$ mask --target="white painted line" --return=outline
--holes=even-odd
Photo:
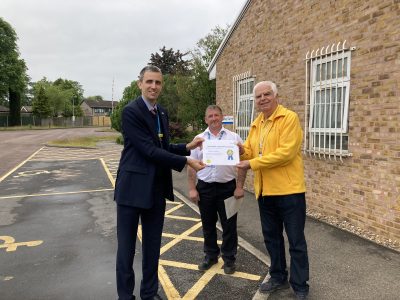
[[[41,147],[40,149],[35,152],[31,155],[25,160],[11,170],[0,178],[0,182],[1,182],[16,170],[26,163],[29,160],[33,157],[40,151],[45,147]]]
[[[107,191],[112,191],[115,189],[111,188],[109,188],[105,189],[87,190],[68,192],[59,192],[53,193],[33,194],[18,195],[8,196],[1,196],[0,199],[10,199],[15,198],[34,197],[46,196],[61,195],[66,195],[84,193],[100,192]]]

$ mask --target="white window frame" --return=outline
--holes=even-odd
[[[340,43],[323,48],[317,50],[315,56],[313,55],[314,51],[311,52],[311,56],[306,55],[306,83],[305,134],[304,151],[320,158],[340,158],[350,156],[349,145],[348,119],[349,115],[350,80],[351,62],[351,51],[356,48],[346,49],[343,42],[341,49],[339,49]],[[337,93],[340,89],[340,95]]]
[[[249,133],[250,127],[254,117],[254,101],[253,88],[255,84],[255,78],[250,75],[250,71],[236,76],[233,79],[233,106],[234,110],[233,112],[235,117],[234,120],[234,131],[245,141]]]

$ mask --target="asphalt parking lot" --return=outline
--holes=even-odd
[[[55,148],[42,145],[33,145],[36,138],[30,133],[30,142],[23,141],[20,132],[15,140],[7,133],[10,143],[5,144],[0,132],[0,160],[11,166],[0,174],[0,299],[115,299],[115,253],[116,249],[115,220],[115,204],[112,199],[114,180],[122,147],[111,143],[103,143],[96,149]],[[237,272],[231,276],[223,274],[222,261],[205,273],[197,271],[197,264],[203,259],[201,225],[199,216],[187,201],[186,173],[173,172],[176,201],[167,203],[159,272],[161,294],[168,299],[250,299],[258,300],[294,299],[292,290],[285,290],[269,295],[257,293],[258,286],[267,274],[268,259],[262,239],[256,202],[252,193],[246,193],[245,200],[238,219],[238,230],[240,238],[237,261]],[[310,299],[391,299],[400,299],[400,254],[329,225],[307,217],[306,230],[310,261]],[[139,283],[141,254],[139,242],[134,265]],[[14,145],[18,150],[12,156]]]
[[[44,146],[0,181],[0,199],[1,203],[0,222],[0,263],[2,267],[0,273],[1,299],[115,299],[115,205],[113,201],[113,187],[121,146],[106,147],[99,150],[48,147]],[[201,221],[196,212],[178,198],[177,201],[167,203],[159,269],[161,292],[167,299],[227,299],[236,294],[239,299],[251,299],[268,271],[267,266],[241,246],[238,250],[237,271],[232,275],[225,275],[222,268],[222,260],[206,272],[198,271],[197,264],[203,259]],[[140,281],[140,247],[138,247],[135,265]]]

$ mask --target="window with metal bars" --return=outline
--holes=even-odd
[[[340,48],[340,44],[325,48],[322,48],[320,54],[318,49],[314,57],[312,51],[310,57],[306,56],[306,76],[307,80],[306,97],[305,139],[304,148],[305,152],[325,158],[337,157],[341,158],[350,155],[349,150],[348,119],[349,103],[350,75],[351,49],[345,49],[344,44]]]
[[[234,124],[234,130],[244,141],[247,137],[249,132],[250,126],[254,116],[254,98],[253,96],[254,78],[249,76],[249,72],[238,76],[234,77],[234,104],[234,115],[236,116]]]

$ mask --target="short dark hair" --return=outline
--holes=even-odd
[[[219,111],[221,114],[222,116],[223,113],[221,108],[217,105],[208,105],[205,112],[206,114],[208,110],[219,110]]]
[[[147,72],[155,72],[159,73],[163,74],[162,73],[161,69],[156,66],[152,65],[148,65],[144,67],[140,72],[139,77],[139,81],[142,81],[144,76],[144,73]]]

